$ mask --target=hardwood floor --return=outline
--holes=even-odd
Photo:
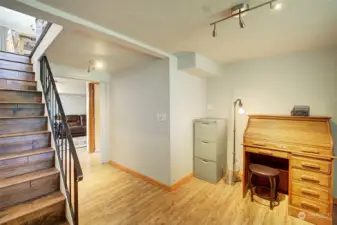
[[[287,197],[281,201],[279,206],[275,207],[273,211],[269,210],[268,203],[266,200],[256,199],[260,202],[250,202],[248,196],[244,199],[241,198],[241,188],[240,183],[234,186],[225,185],[222,181],[215,185],[193,178],[190,182],[173,192],[167,192],[158,187],[154,186],[117,169],[108,164],[100,164],[98,153],[90,154],[83,150],[79,150],[79,155],[85,178],[79,185],[80,224],[83,225],[147,225],[151,224],[162,225],[166,224],[175,225],[259,225],[308,225],[308,223],[292,217],[287,216]]]

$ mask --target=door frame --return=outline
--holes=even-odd
[[[95,117],[100,115],[95,115],[95,85],[99,85],[101,83],[95,82],[89,82],[88,85],[88,97],[89,101],[88,106],[88,129],[89,127],[88,132],[88,149],[89,153],[94,153],[96,150],[96,137],[95,128],[96,130],[95,123]]]

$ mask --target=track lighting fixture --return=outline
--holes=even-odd
[[[241,3],[233,6],[231,9],[231,15],[229,16],[216,21],[210,24],[213,28],[212,36],[215,37],[216,37],[217,33],[216,28],[216,24],[224,21],[233,17],[239,17],[239,24],[241,28],[245,28],[245,24],[242,18],[244,16],[249,12],[264,6],[269,5],[271,9],[276,10],[278,10],[282,8],[282,4],[281,0],[270,0],[268,1],[263,3],[255,6],[253,7],[249,7],[249,5],[245,3]]]
[[[216,37],[217,35],[216,24],[214,24],[213,33],[212,32],[213,37]]]

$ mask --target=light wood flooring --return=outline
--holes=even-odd
[[[222,180],[216,185],[211,184],[194,178],[188,183],[176,191],[170,193],[119,170],[108,164],[100,164],[99,159],[99,154],[89,154],[83,149],[78,151],[84,174],[84,180],[80,183],[79,188],[80,225],[148,225],[152,224],[161,225],[167,224],[172,225],[238,225],[308,225],[308,223],[292,217],[287,216],[287,201],[286,197],[281,202],[279,206],[275,207],[273,211],[269,210],[268,203],[264,200],[256,199],[260,202],[250,202],[248,196],[244,199],[241,198],[241,188],[240,184],[233,186],[225,185]]]

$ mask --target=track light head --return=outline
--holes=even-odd
[[[246,26],[243,20],[240,18],[239,23],[239,24],[242,29],[246,27]]]
[[[217,36],[216,24],[214,24],[213,33],[212,31],[212,36],[215,37]]]
[[[277,1],[270,2],[270,9],[275,10],[280,10],[282,7],[282,2],[279,0],[275,0]]]
[[[239,16],[239,24],[242,29],[245,28],[246,25],[245,24],[243,20],[242,21],[241,11],[240,9]]]

